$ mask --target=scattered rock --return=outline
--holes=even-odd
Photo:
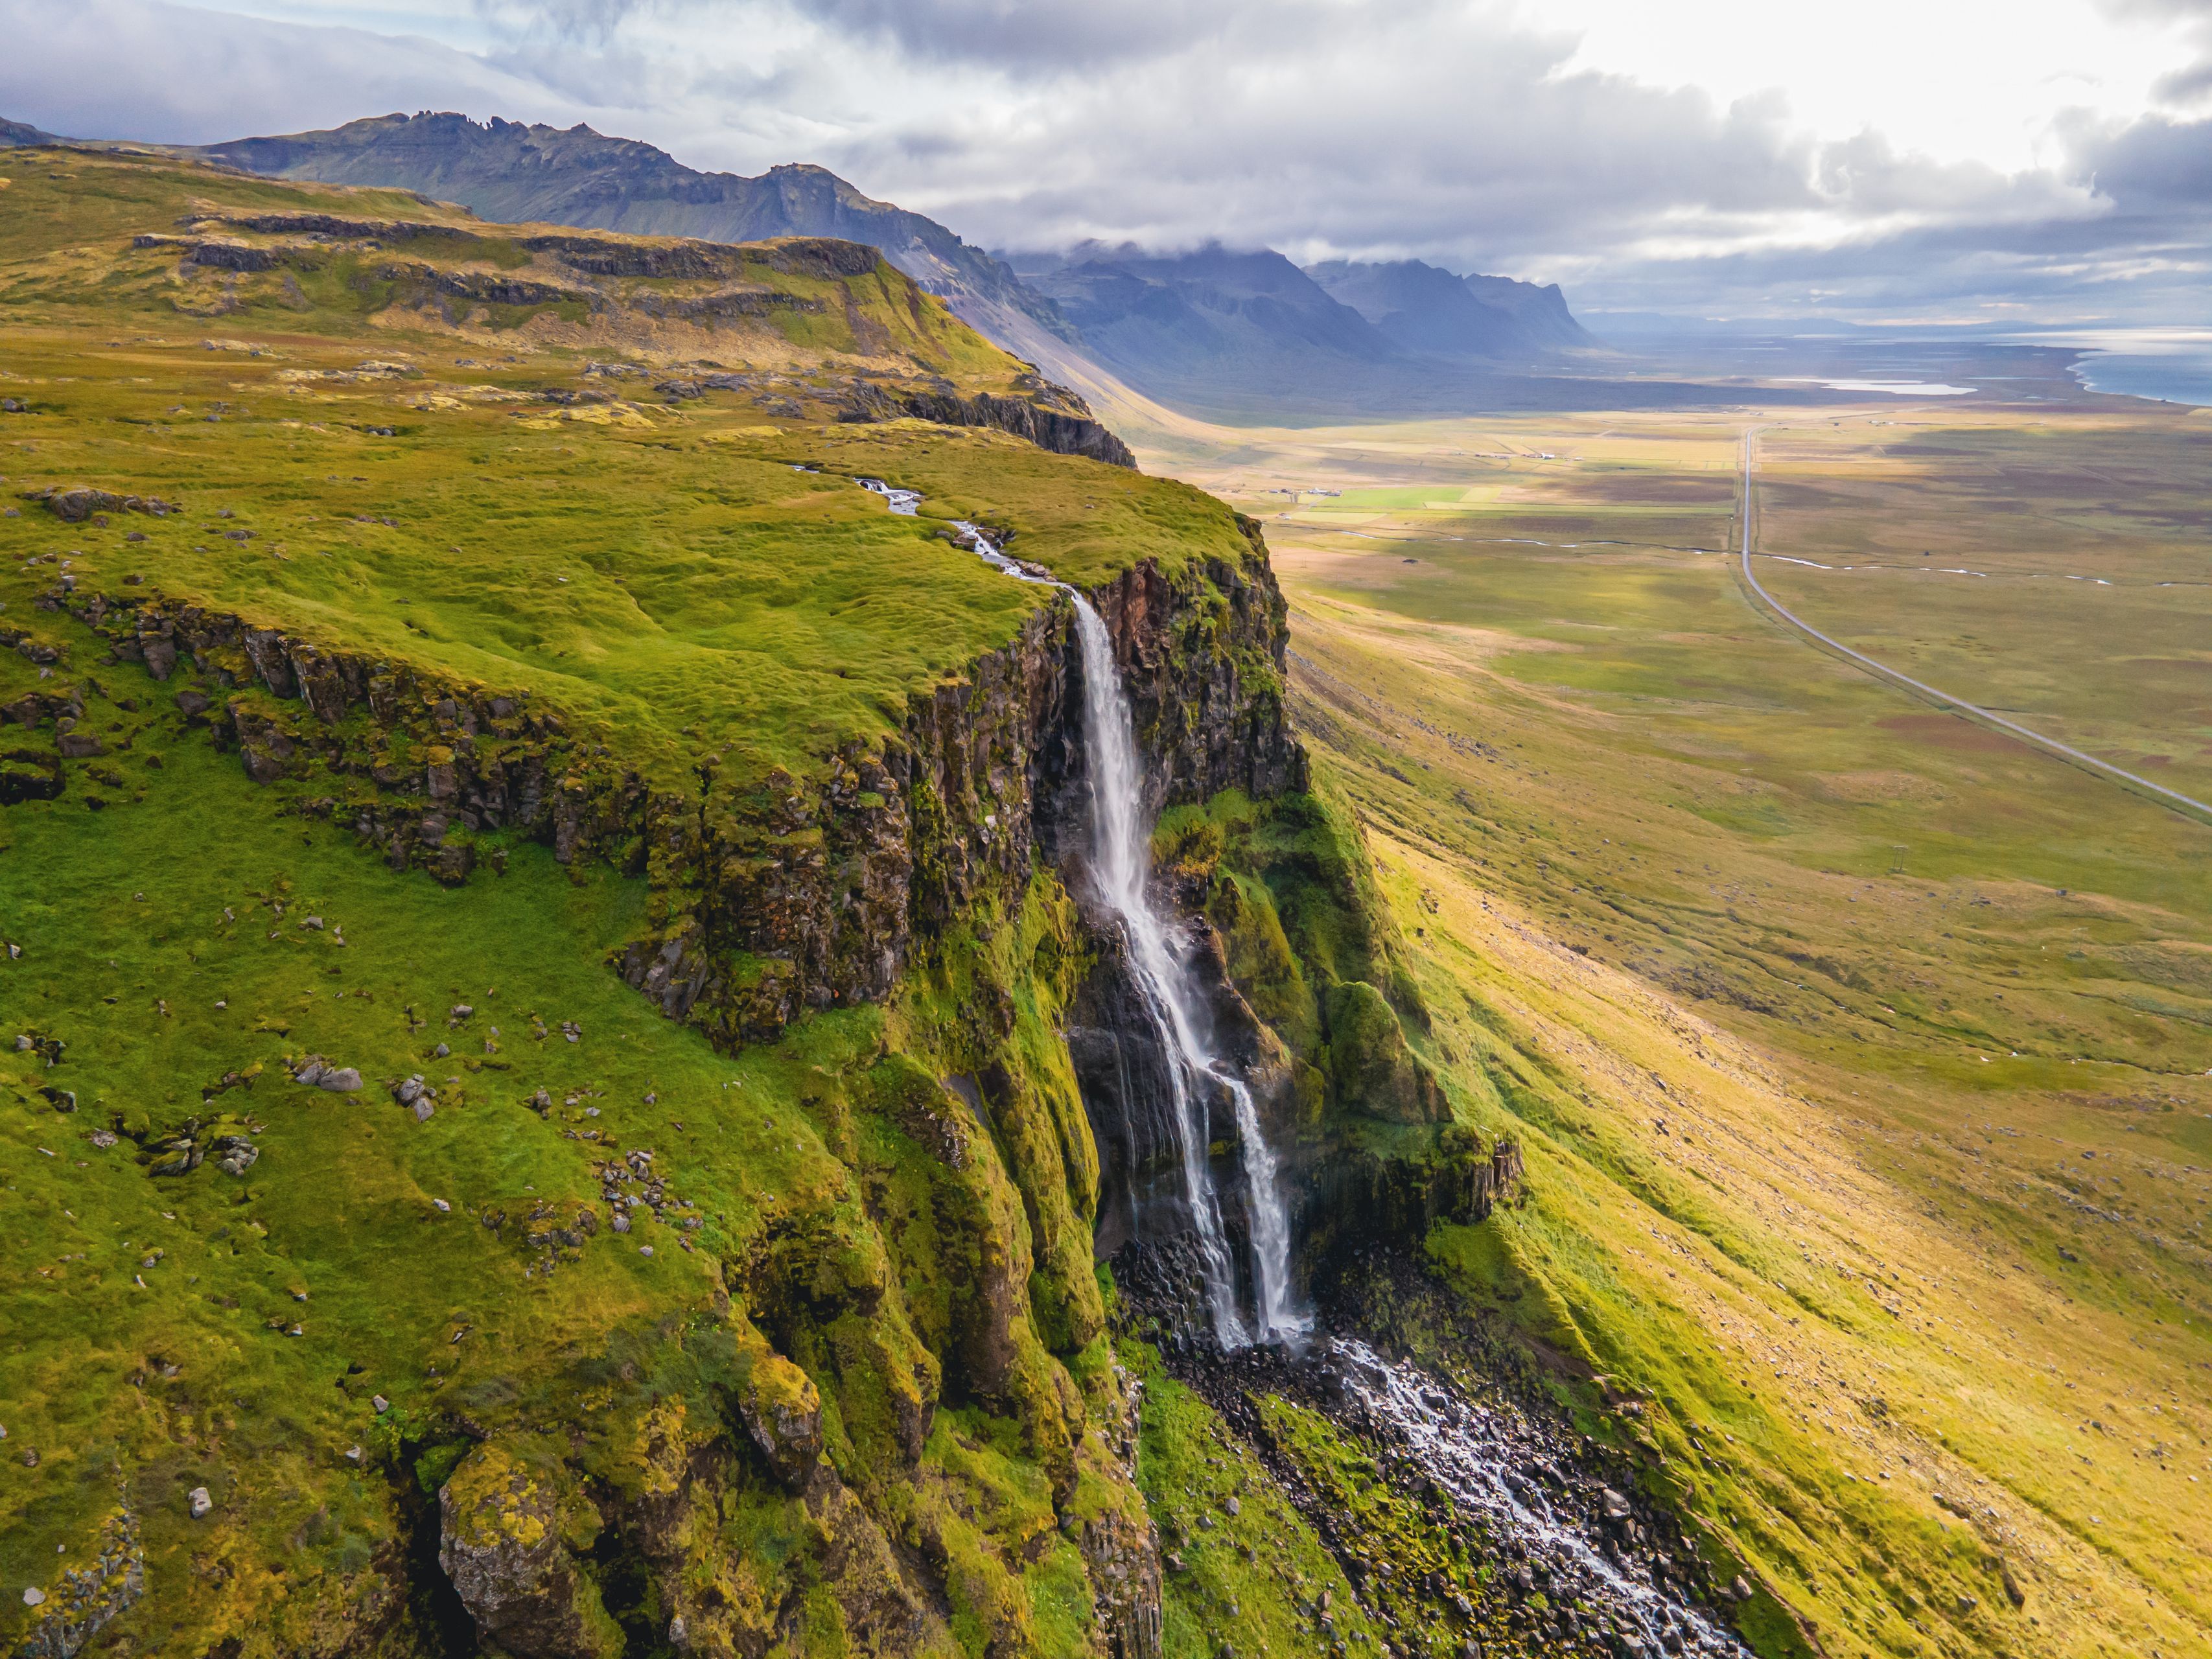
[[[318,1081],[318,1086],[326,1091],[339,1092],[351,1092],[359,1091],[364,1085],[359,1069],[353,1067],[327,1069]]]
[[[224,1136],[216,1140],[212,1147],[217,1167],[230,1175],[241,1177],[258,1159],[260,1151],[249,1139],[238,1136]]]
[[[213,1501],[208,1489],[204,1486],[192,1488],[188,1495],[188,1502],[191,1516],[196,1519],[204,1517],[213,1508]]]
[[[23,1590],[21,1599],[25,1606],[34,1607],[42,1605],[46,1598],[44,1591],[37,1587],[27,1587]]]

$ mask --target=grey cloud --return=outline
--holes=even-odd
[[[498,32],[510,37],[548,37],[565,42],[598,45],[606,42],[629,19],[653,9],[652,0],[471,0],[475,14]]]
[[[2155,113],[2115,130],[2076,136],[2075,162],[2100,194],[2130,213],[2194,214],[2200,228],[2212,215],[2212,120],[2181,121]]]
[[[1113,5],[1063,0],[794,0],[795,9],[830,27],[878,37],[931,62],[962,61],[1030,70],[1064,70],[1185,50],[1242,30],[1260,19],[1284,38],[1296,38],[1322,9],[1309,0],[1223,0],[1212,5],[1193,5],[1187,0],[1120,0]]]
[[[1763,307],[1816,292],[1839,304],[1965,306],[2004,298],[2203,310],[2201,270],[2212,247],[2212,125],[2170,112],[2123,124],[2063,123],[2064,165],[2012,174],[1903,153],[1877,133],[1816,143],[1772,96],[1722,106],[1703,94],[1569,67],[1577,43],[1466,0],[1237,0],[1039,5],[999,0],[475,0],[495,43],[481,55],[351,30],[291,27],[147,0],[0,0],[0,36],[24,45],[0,64],[0,112],[58,131],[203,141],[333,124],[362,114],[434,106],[594,127],[661,144],[689,164],[755,172],[781,161],[820,161],[873,196],[933,215],[977,244],[1030,249],[1133,239],[1148,246],[1274,246],[1298,258],[1421,257],[1453,268],[1565,281],[1577,298],[1617,305]],[[2212,0],[2114,0],[2185,22],[2212,16]]]
[[[290,25],[144,0],[80,0],[61,6],[46,0],[0,0],[0,37],[10,44],[0,58],[0,106],[15,118],[67,136],[197,143],[325,125],[335,109],[347,116],[439,106],[490,112],[524,102],[538,110],[559,106],[538,85],[507,74],[472,56],[432,42],[344,28]]]

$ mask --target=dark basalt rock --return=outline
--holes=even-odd
[[[1088,407],[1073,393],[1056,387],[1053,389],[1071,408],[1057,409],[1025,398],[1003,398],[986,393],[963,398],[951,393],[927,392],[912,395],[904,399],[904,412],[915,417],[951,426],[988,428],[1012,433],[1054,453],[1080,455],[1133,471],[1135,457],[1121,438],[1091,416]]]

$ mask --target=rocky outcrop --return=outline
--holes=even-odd
[[[946,682],[911,694],[899,732],[881,744],[848,744],[808,778],[781,771],[707,794],[657,788],[537,699],[461,684],[408,665],[125,589],[120,595],[58,593],[115,652],[167,681],[188,665],[203,685],[179,692],[178,706],[234,748],[255,781],[328,780],[339,789],[309,798],[316,810],[379,848],[395,868],[424,867],[449,883],[469,878],[480,832],[514,830],[550,844],[562,862],[601,856],[647,876],[654,891],[650,931],[619,955],[618,971],[672,1018],[692,1021],[726,1045],[773,1034],[805,1010],[881,1000],[893,989],[917,945],[986,896],[1011,898],[1027,880],[1036,850],[1054,860],[1078,850],[1087,827],[1076,656],[1066,606],[1041,607],[1011,641]],[[1201,799],[1232,786],[1261,797],[1303,786],[1305,769],[1282,700],[1285,608],[1255,534],[1242,561],[1214,560],[1172,577],[1146,561],[1093,596],[1111,629],[1160,803]]]
[[[1329,1068],[1340,1101],[1346,1109],[1390,1123],[1419,1124],[1443,1121],[1450,1115],[1441,1088],[1428,1067],[1412,1053],[1395,1012],[1379,991],[1364,981],[1353,981],[1335,987],[1326,1001]]]
[[[1006,398],[986,393],[963,398],[951,392],[924,392],[905,398],[902,410],[909,416],[945,425],[994,428],[1018,435],[1052,453],[1081,455],[1121,467],[1135,469],[1135,457],[1121,438],[1091,416],[1088,407],[1072,393],[1056,387],[1060,400],[1074,406],[1060,410],[1028,398]]]
[[[519,1659],[611,1659],[623,1650],[622,1632],[601,1606],[596,1589],[579,1572],[564,1539],[561,1498],[550,1470],[532,1468],[506,1449],[489,1442],[470,1452],[440,1492],[441,1537],[438,1561],[484,1640]]]
[[[22,499],[44,503],[57,517],[68,523],[81,523],[100,513],[133,512],[159,517],[178,512],[176,505],[155,497],[121,494],[85,486],[58,487],[25,493]]]

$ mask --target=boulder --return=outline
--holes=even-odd
[[[601,1605],[597,1590],[577,1569],[563,1539],[561,1499],[555,1471],[531,1467],[495,1443],[484,1443],[468,1454],[440,1492],[441,1530],[439,1561],[483,1641],[519,1659],[611,1659],[623,1650],[623,1633]]]

